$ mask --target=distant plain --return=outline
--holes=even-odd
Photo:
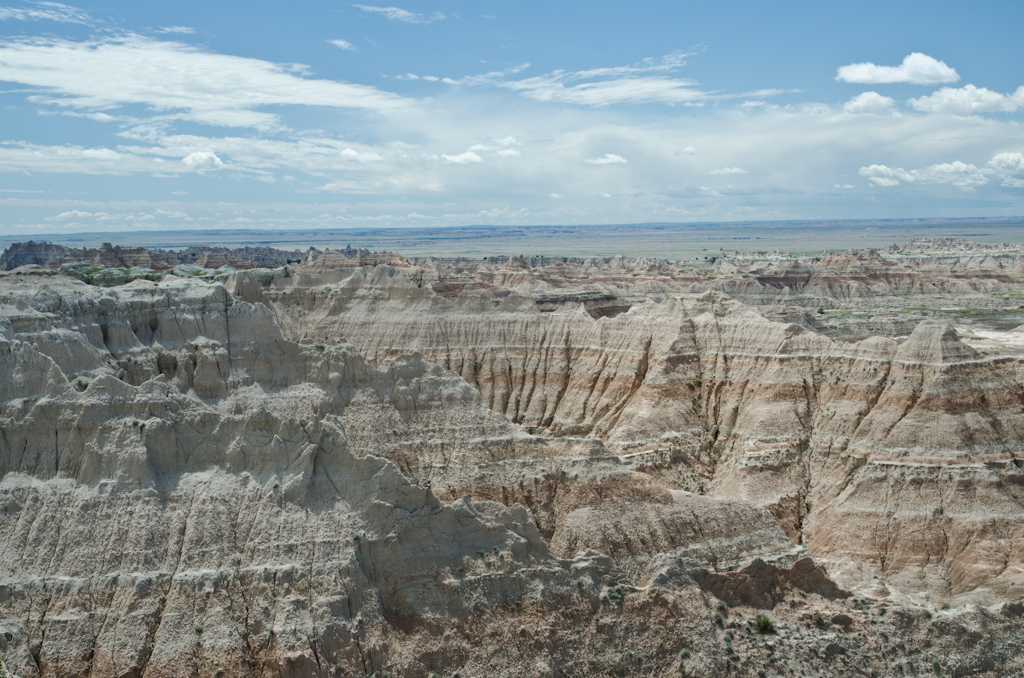
[[[44,241],[76,247],[94,247],[104,243],[174,249],[203,245],[228,247],[267,246],[289,250],[311,247],[343,249],[348,245],[375,251],[388,250],[414,257],[567,256],[616,256],[661,258],[674,260],[712,256],[721,248],[727,252],[781,250],[798,256],[854,248],[882,248],[918,237],[962,237],[979,243],[1024,243],[1024,216],[1004,219],[816,221],[788,222],[664,223],[618,225],[526,226],[478,226],[388,229],[378,228],[355,228],[331,230],[250,230],[164,231],[12,235],[0,239],[0,248],[19,241]]]

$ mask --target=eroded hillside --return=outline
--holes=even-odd
[[[22,268],[0,276],[0,621],[4,662],[22,676],[548,675],[890,675],[933,672],[1013,676],[1024,663],[1024,389],[1019,335],[990,320],[951,324],[949,314],[898,312],[899,328],[860,337],[815,330],[815,322],[850,299],[941,293],[974,300],[1008,298],[1019,289],[1014,265],[970,277],[947,267],[930,273],[861,252],[812,263],[803,283],[786,285],[807,307],[766,296],[765,278],[666,270],[664,263],[630,260],[490,263],[430,265],[387,255],[388,264],[328,251],[279,268],[237,272],[231,268],[117,269],[94,263]],[[758,633],[752,618],[766,612],[776,632]]]

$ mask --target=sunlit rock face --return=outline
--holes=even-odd
[[[203,271],[141,276],[98,265],[85,279],[38,265],[0,275],[0,650],[6,667],[24,676],[213,676],[519,675],[633,673],[752,676],[778,656],[807,671],[819,665],[813,639],[855,629],[828,658],[839,671],[847,651],[880,676],[890,669],[891,643],[941,653],[955,670],[997,673],[994,661],[1020,661],[1022,550],[1021,445],[1024,399],[1012,332],[966,340],[946,323],[926,319],[907,337],[833,337],[768,314],[694,278],[684,280],[657,261],[596,261],[535,274],[527,260],[475,268],[459,290],[397,255],[349,252],[308,252],[301,263],[241,272],[222,254],[204,252]],[[782,632],[770,647],[736,631],[753,614],[769,613]],[[927,595],[956,604],[931,616],[909,605]],[[595,280],[613,280],[620,290],[606,298],[592,294]],[[647,278],[619,308],[625,278]]]

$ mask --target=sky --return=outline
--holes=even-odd
[[[12,2],[0,1],[0,235],[217,228],[309,229],[497,224],[505,225],[942,217],[1024,216],[1024,51],[1019,44],[1024,2],[580,2],[391,0],[260,2]]]

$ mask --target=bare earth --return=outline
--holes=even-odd
[[[356,248],[197,247],[190,249],[16,244],[0,256],[0,646],[5,670],[26,677],[301,676],[1022,676],[1024,671],[1024,259],[1020,244],[934,238],[891,247],[794,256],[750,246],[678,260],[649,257],[411,257]]]

